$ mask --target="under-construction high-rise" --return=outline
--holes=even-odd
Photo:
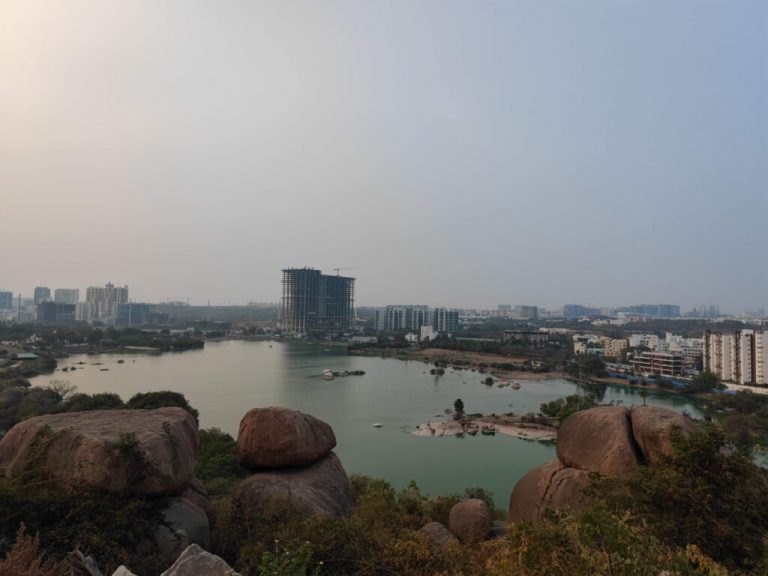
[[[331,332],[343,332],[351,330],[354,317],[354,278],[337,275],[323,275],[321,271],[310,268],[289,268],[282,270],[282,327],[285,332],[292,333]]]

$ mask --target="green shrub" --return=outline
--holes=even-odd
[[[139,393],[130,398],[125,407],[129,409],[154,409],[162,407],[178,407],[182,408],[191,414],[197,420],[199,415],[197,410],[191,407],[184,395],[180,393],[171,391],[157,391],[155,392]]]

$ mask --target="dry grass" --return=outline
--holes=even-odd
[[[44,559],[39,549],[39,539],[37,535],[33,538],[26,534],[26,528],[23,523],[19,529],[15,543],[4,559],[0,560],[0,576],[62,576],[66,573],[63,568],[54,561]]]

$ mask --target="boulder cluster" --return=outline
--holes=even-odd
[[[661,456],[671,454],[671,431],[675,426],[683,434],[691,433],[696,427],[696,423],[683,415],[665,408],[649,406],[635,406],[631,410],[620,406],[601,406],[572,414],[562,423],[557,436],[557,459],[538,466],[521,478],[515,486],[510,497],[508,518],[510,522],[538,521],[547,509],[566,507],[578,509],[585,504],[584,489],[588,487],[591,473],[613,478],[630,478],[640,465],[655,463]]]
[[[251,409],[243,418],[240,424],[237,445],[241,465],[252,472],[235,490],[234,497],[245,508],[262,514],[269,513],[275,503],[288,500],[297,511],[307,516],[343,516],[353,507],[347,475],[338,458],[332,451],[336,444],[334,432],[328,424],[314,417],[297,411],[276,407]]]
[[[150,410],[106,410],[46,415],[28,419],[16,425],[0,439],[0,470],[11,477],[24,478],[31,474],[48,481],[51,486],[69,493],[83,495],[92,492],[121,495],[140,495],[153,499],[164,520],[154,530],[154,545],[168,565],[173,564],[162,576],[232,576],[236,573],[221,559],[205,551],[210,545],[210,502],[204,486],[194,476],[199,441],[197,421],[182,408],[169,407]],[[307,516],[341,516],[352,508],[348,477],[338,458],[332,451],[336,444],[335,434],[328,424],[303,413],[282,408],[262,408],[249,411],[241,421],[237,445],[241,465],[252,472],[236,489],[234,496],[242,506],[262,516],[268,514],[273,504],[286,501]],[[75,552],[68,559],[75,574],[102,576],[92,559]],[[129,569],[122,565],[112,576],[133,576]]]

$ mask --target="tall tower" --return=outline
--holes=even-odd
[[[310,268],[288,268],[282,270],[282,299],[281,318],[283,330],[288,333],[333,332],[342,332],[351,330],[354,318],[354,278],[340,276],[324,275],[318,270]]]

